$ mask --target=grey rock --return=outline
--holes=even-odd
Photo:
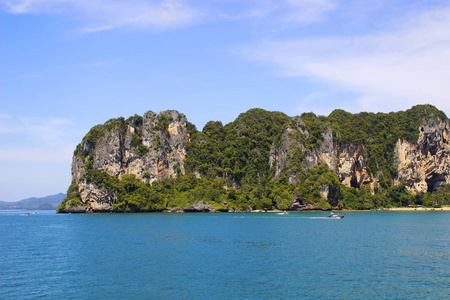
[[[203,202],[204,201],[199,201],[192,205],[187,207],[185,207],[182,209],[186,212],[215,212],[217,211],[213,206]]]

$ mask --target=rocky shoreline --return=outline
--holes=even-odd
[[[172,213],[217,213],[221,212],[236,213],[249,213],[272,212],[280,212],[283,210],[256,210],[249,207],[246,209],[236,209],[231,207],[217,208],[210,204],[200,201],[189,206],[183,207],[169,207],[163,210],[143,211],[117,211],[109,209],[105,210],[101,209],[87,211],[85,206],[66,207],[65,209],[56,210],[59,213],[120,213],[151,212]],[[308,204],[301,207],[298,207],[294,210],[286,210],[290,212],[319,211],[342,211],[343,209],[336,207],[328,209],[321,208],[310,204]]]
[[[292,210],[285,210],[273,209],[269,210],[253,209],[249,207],[246,209],[235,209],[230,207],[224,208],[216,208],[210,204],[200,201],[185,207],[169,207],[163,210],[145,211],[124,211],[106,210],[86,211],[86,207],[80,206],[70,208],[72,209],[57,210],[57,213],[279,213],[284,211],[291,212],[319,212],[332,211],[351,212],[374,211],[406,212],[424,212],[443,211],[450,212],[450,206],[436,207],[389,207],[374,209],[363,210],[349,209],[335,207],[328,209],[321,208],[310,204],[306,205],[303,207]]]
[[[221,208],[218,209],[211,205],[202,201],[200,201],[192,205],[185,207],[179,207],[167,208],[163,210],[145,211],[125,211],[101,210],[91,211],[87,212],[85,207],[80,206],[76,207],[71,207],[74,209],[58,210],[57,213],[140,213],[150,213],[148,212],[157,213],[279,213],[284,211],[282,210],[262,210],[247,208],[247,209]],[[337,211],[347,212],[370,211],[380,211],[403,212],[421,212],[444,211],[450,212],[450,206],[445,206],[437,208],[427,207],[407,207],[387,208],[383,208],[367,210],[343,209],[337,207],[329,209],[325,209],[313,206],[314,205],[306,205],[302,208],[294,210],[285,210],[288,212],[314,212]]]

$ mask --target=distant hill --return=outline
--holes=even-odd
[[[59,193],[57,194],[39,198],[35,197],[29,198],[15,202],[0,201],[0,210],[13,209],[56,209],[57,207],[66,196],[66,193]]]

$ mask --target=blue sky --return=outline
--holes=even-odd
[[[179,0],[0,0],[0,200],[15,201],[34,196],[44,196],[66,191],[71,179],[70,167],[73,150],[92,126],[103,123],[109,119],[170,109],[179,110],[200,130],[208,120],[220,120],[225,124],[231,122],[241,113],[254,107],[283,112],[291,116],[311,111],[326,116],[334,109],[341,108],[354,113],[362,111],[384,112],[404,110],[416,104],[431,103],[450,116],[450,0],[378,0],[374,1],[330,0]]]

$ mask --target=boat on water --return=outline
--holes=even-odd
[[[278,213],[278,215],[286,215],[289,213],[285,211],[282,212]]]
[[[333,219],[342,219],[346,217],[346,213],[343,213],[345,214],[341,216],[338,214],[331,213],[328,218]]]

